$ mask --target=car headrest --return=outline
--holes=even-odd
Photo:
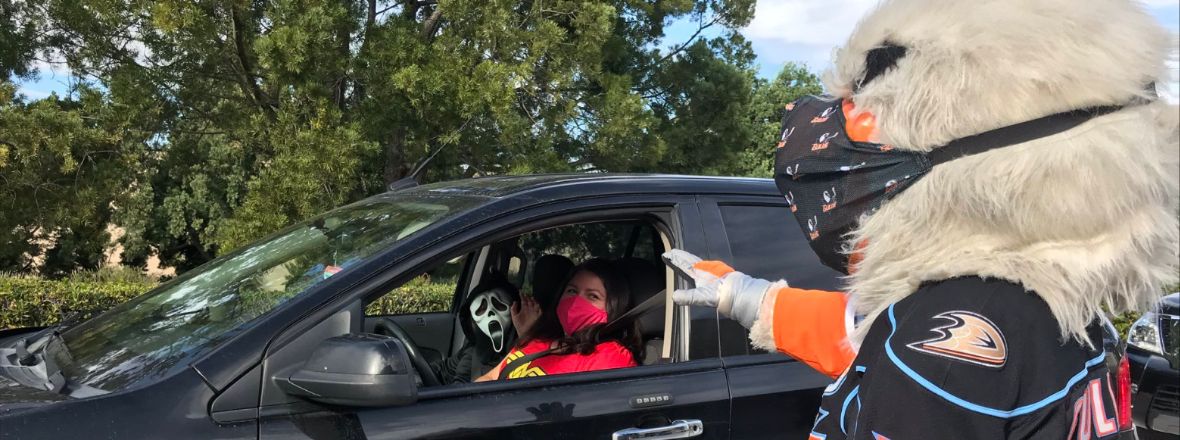
[[[663,268],[647,260],[636,258],[621,258],[616,263],[623,272],[631,288],[632,299],[631,303],[634,308],[666,288]],[[637,318],[642,336],[646,339],[663,335],[665,318],[665,307],[654,307],[643,313]]]
[[[560,255],[544,255],[537,259],[533,266],[533,271],[531,281],[533,296],[539,303],[544,311],[548,312],[553,310],[564,286],[561,286],[569,276],[574,264],[570,259]]]

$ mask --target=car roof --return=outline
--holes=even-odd
[[[582,173],[578,174],[545,174],[483,177],[427,184],[397,191],[398,194],[445,194],[502,198],[526,195],[545,199],[578,196],[597,196],[609,194],[734,194],[780,196],[772,179],[739,177],[701,176],[650,174]]]

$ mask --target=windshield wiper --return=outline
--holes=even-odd
[[[46,356],[50,345],[64,344],[59,332],[60,326],[53,326],[30,337],[21,339],[11,346],[6,348],[0,348],[0,373],[23,385],[38,389],[55,392],[61,392],[65,386],[66,380],[59,367],[51,356]]]

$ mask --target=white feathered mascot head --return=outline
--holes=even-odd
[[[1018,282],[1047,301],[1065,336],[1086,341],[1084,328],[1107,306],[1113,312],[1147,309],[1159,298],[1162,286],[1176,281],[1178,257],[1178,163],[1180,156],[1177,107],[1156,100],[1153,84],[1167,79],[1166,59],[1173,54],[1175,39],[1136,3],[1126,0],[885,0],[859,23],[845,46],[837,50],[834,66],[824,77],[828,90],[876,116],[881,141],[903,150],[928,152],[952,140],[1057,113],[1098,106],[1125,105],[1124,109],[1096,118],[1058,134],[946,162],[862,220],[848,242],[865,244],[848,287],[858,312],[870,316],[860,324],[860,335],[884,308],[915,291],[921,282],[971,274]]]

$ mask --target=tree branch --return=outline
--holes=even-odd
[[[241,68],[239,79],[243,88],[243,92],[248,96],[252,96],[255,104],[265,112],[272,121],[275,117],[273,105],[254,79],[254,68],[246,51],[244,28],[238,7],[232,5],[230,15],[236,56]]]
[[[431,14],[423,23],[421,37],[428,40],[431,39],[437,30],[442,14],[441,8],[436,5]]]

